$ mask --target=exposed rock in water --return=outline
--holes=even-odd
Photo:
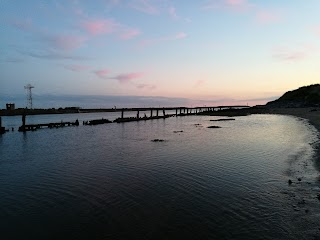
[[[172,131],[175,133],[180,133],[184,131],[182,130],[178,131]]]
[[[166,140],[162,139],[154,139],[150,141],[154,142],[164,142]]]
[[[290,185],[293,183],[291,179],[289,179],[288,182],[289,186]]]
[[[236,119],[232,118],[228,118],[226,119],[221,119],[209,120],[212,121],[231,121]]]
[[[219,126],[209,126],[206,128],[222,128]]]

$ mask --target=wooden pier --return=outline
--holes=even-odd
[[[23,132],[30,131],[34,131],[38,129],[46,127],[47,128],[56,128],[68,126],[79,126],[79,121],[77,120],[74,122],[62,122],[64,121],[52,123],[38,124],[26,124],[26,114],[22,115],[22,126],[19,127],[18,131]]]
[[[124,108],[118,109],[114,108],[110,109],[87,109],[86,113],[87,112],[120,112],[121,116],[113,121],[113,122],[117,123],[121,123],[137,121],[142,121],[160,119],[164,119],[172,117],[195,115],[199,115],[203,114],[207,112],[212,112],[224,110],[250,108],[249,106],[237,105],[235,106],[219,106],[209,107],[205,106],[201,107],[195,107],[191,108],[187,107],[174,107],[152,108]],[[26,124],[26,115],[29,113],[26,110],[22,115],[22,124],[17,131],[23,132],[30,131],[34,131],[41,128],[56,128],[70,126],[79,126],[79,121],[77,120],[74,122],[60,122],[36,124]],[[108,123],[112,123],[110,120],[101,118],[103,119],[99,119],[87,121],[83,121],[83,125],[95,125]],[[136,111],[136,117],[125,117],[124,114],[126,112],[131,112]],[[0,115],[0,135],[8,131],[2,126],[1,117]],[[175,114],[166,114],[166,111],[171,111],[175,111]],[[143,111],[144,115],[142,118],[139,114]],[[151,112],[149,116],[147,116],[147,111]]]
[[[87,121],[83,121],[83,125],[97,125],[102,124],[111,123],[113,122],[107,119],[105,119],[101,118],[103,119],[98,119]]]

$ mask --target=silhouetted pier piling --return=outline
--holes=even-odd
[[[19,127],[18,131],[23,132],[30,131],[34,131],[38,129],[46,127],[49,128],[56,128],[68,126],[79,126],[79,121],[77,120],[74,122],[62,122],[64,121],[52,123],[38,124],[26,124],[26,116],[24,113],[22,116],[22,126]]]
[[[101,118],[103,119],[98,119],[87,121],[83,121],[83,125],[97,125],[102,124],[111,123],[113,122],[107,119],[105,119]]]
[[[2,127],[2,120],[0,116],[0,134],[4,134],[6,132],[5,127]]]

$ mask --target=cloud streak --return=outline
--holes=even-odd
[[[78,72],[88,70],[92,67],[84,65],[83,65],[64,65],[64,68],[71,71],[76,72]]]
[[[140,78],[144,76],[144,73],[140,72],[132,72],[134,73],[121,74],[111,78],[114,79],[115,79],[119,81],[119,83],[124,84],[128,83],[132,81],[134,79]]]
[[[24,21],[17,19],[11,21],[11,25],[19,29],[24,31],[28,31],[32,30],[33,27],[31,19],[27,19]]]
[[[58,52],[54,51],[42,51],[38,52],[22,51],[18,51],[20,54],[31,57],[36,58],[50,60],[87,60],[88,58],[80,56],[76,56]]]
[[[122,31],[121,32],[119,35],[119,37],[123,40],[128,40],[138,36],[141,34],[140,30],[136,29],[126,29]]]
[[[57,50],[70,51],[79,48],[81,48],[86,41],[88,40],[86,37],[73,35],[44,35],[46,36],[41,36],[41,39],[49,45],[49,47],[50,47]]]
[[[156,86],[155,85],[147,84],[136,84],[136,87],[139,89],[143,89],[152,90],[156,89]]]
[[[97,70],[93,72],[98,76],[98,77],[103,79],[107,79],[109,74],[111,71],[108,69],[100,69],[102,70]]]
[[[150,39],[144,40],[139,43],[139,47],[144,47],[152,45],[160,44],[160,43],[173,41],[183,39],[188,37],[188,35],[184,32],[179,32],[175,34],[175,35],[163,37],[156,39]]]
[[[134,0],[129,4],[129,8],[130,7],[136,10],[147,14],[152,15],[158,14],[158,9],[152,4],[150,0]]]
[[[273,53],[273,58],[284,61],[294,61],[292,62],[300,61],[306,58],[310,55],[310,52],[312,52],[315,50],[314,46],[308,45],[304,45],[304,46],[294,49],[293,50],[286,47],[280,47],[274,48]]]
[[[112,79],[116,80],[122,85],[129,85],[134,86],[138,89],[144,90],[142,89],[151,90],[152,90],[156,88],[156,86],[151,84],[140,83],[136,83],[131,80],[133,80],[141,78],[145,75],[143,72],[137,72],[125,73],[117,75],[113,77],[110,77],[110,72],[112,72],[108,69],[100,69],[102,70],[97,70],[93,72],[100,78],[105,79]]]

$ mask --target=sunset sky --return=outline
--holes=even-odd
[[[302,86],[320,82],[320,0],[303,1],[299,0],[200,0],[195,1],[183,0],[54,0],[50,1],[38,0],[0,0],[0,95],[12,96],[25,93],[23,86],[29,83],[35,86],[34,93],[40,95],[52,94],[59,95],[158,96],[172,98],[184,98],[208,101],[213,100],[255,103],[263,103],[288,91]]]

